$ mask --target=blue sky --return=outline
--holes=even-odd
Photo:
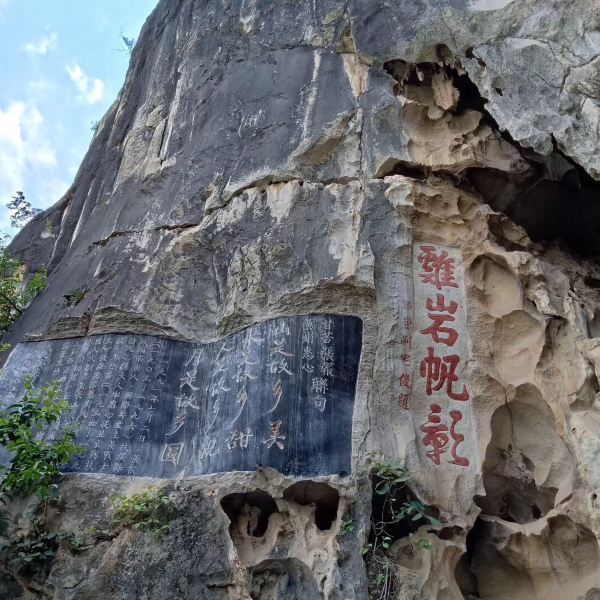
[[[119,51],[120,33],[137,38],[142,25],[158,0],[0,0],[0,232],[13,234],[17,231],[10,226],[6,204],[17,190],[22,190],[33,206],[45,208],[55,203],[71,184],[92,138],[91,123],[99,120],[115,99],[123,83],[129,60],[128,54]]]

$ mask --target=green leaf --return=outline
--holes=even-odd
[[[383,481],[378,483],[375,490],[378,494],[382,495],[387,494],[390,490],[391,486],[389,482],[385,481]]]
[[[420,547],[427,550],[431,550],[433,546],[432,547],[432,543],[429,540],[425,539],[420,539],[418,542]]]

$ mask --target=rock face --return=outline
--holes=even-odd
[[[105,539],[91,536],[82,550],[61,549],[42,583],[5,581],[6,597],[97,598],[326,599],[600,598],[600,399],[600,236],[600,12],[595,0],[403,0],[280,0],[161,0],[140,34],[123,91],[101,122],[71,190],[53,207],[34,219],[14,240],[11,250],[33,271],[44,263],[50,271],[49,287],[35,299],[7,338],[12,343],[112,333],[143,334],[205,344],[273,317],[314,314],[352,315],[363,319],[362,350],[352,422],[352,474],[308,478],[286,477],[270,468],[160,481],[178,502],[178,514],[162,541],[130,530]],[[390,577],[362,558],[362,547],[372,540],[377,502],[368,474],[375,452],[407,464],[411,474],[410,493],[432,509],[443,525],[398,529],[387,550]],[[110,494],[138,491],[158,482],[136,477],[80,474],[66,477],[57,525],[81,532],[95,522],[102,529]]]

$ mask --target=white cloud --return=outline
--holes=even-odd
[[[28,96],[32,97],[39,98],[46,94],[54,87],[52,83],[43,76],[39,78],[28,82],[27,85]]]
[[[71,66],[67,66],[67,72],[76,89],[79,93],[79,99],[88,104],[92,105],[97,103],[103,99],[105,85],[103,81],[97,78],[93,79],[87,76],[81,67],[76,63]]]
[[[57,33],[50,33],[36,41],[25,44],[24,49],[27,53],[33,54],[44,55],[56,47],[57,39]]]
[[[4,109],[0,107],[0,204],[4,204],[9,201],[16,191],[26,187],[26,183],[38,174],[38,169],[52,172],[57,165],[57,158],[51,143],[48,139],[43,116],[34,104],[30,102],[12,102]],[[48,199],[48,204],[57,199]],[[1,222],[3,229],[5,223]]]

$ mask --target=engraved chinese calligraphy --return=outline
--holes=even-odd
[[[466,321],[466,305],[462,277],[462,258],[459,250],[428,243],[416,243],[413,250],[414,288],[414,366],[412,384],[412,409],[418,427],[420,443],[419,449],[431,464],[465,468],[471,466],[475,451],[473,442],[471,405],[466,366],[468,359],[468,345]]]
[[[351,435],[355,388],[362,341],[362,324],[359,318],[328,315],[312,315],[277,319],[256,325],[215,343],[203,345],[137,335],[108,335],[18,344],[0,376],[0,392],[4,401],[16,401],[26,373],[33,374],[35,384],[58,380],[73,408],[61,422],[77,426],[78,440],[87,451],[73,462],[67,470],[131,476],[159,476],[194,475],[237,470],[249,471],[265,465],[293,475],[315,475],[351,472]],[[57,424],[41,434],[51,439],[58,432]]]

